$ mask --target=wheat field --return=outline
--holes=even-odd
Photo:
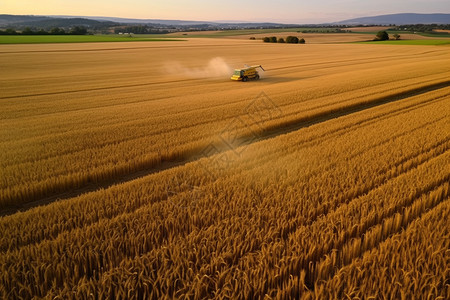
[[[29,298],[66,299],[182,299],[293,299],[450,299],[450,194],[450,48],[446,46],[404,46],[351,44],[283,45],[236,39],[204,39],[152,43],[5,45],[0,48],[0,213],[0,296],[5,299]],[[265,69],[260,80],[243,83],[228,80],[234,68],[260,63]]]

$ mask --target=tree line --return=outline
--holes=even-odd
[[[376,36],[373,40],[374,41],[385,41],[390,39],[390,38],[389,34],[385,31],[379,31]],[[399,34],[395,33],[394,35],[393,33],[393,37],[395,40],[399,40],[401,36]]]
[[[263,42],[268,43],[285,43],[300,44],[304,44],[307,42],[302,38],[299,39],[299,38],[295,36],[289,36],[285,39],[281,37],[277,39],[278,38],[274,36],[272,37],[265,37],[263,38]]]
[[[0,30],[0,35],[84,35],[88,34],[88,32],[86,28],[82,26],[76,26],[67,31],[62,28],[56,27],[49,30],[48,31],[43,29],[34,30],[28,27],[21,31],[17,31],[14,29],[9,28],[9,29],[4,30]]]
[[[397,26],[393,28],[391,28],[392,30],[403,31],[419,32],[430,33],[437,29],[440,30],[450,30],[450,24],[413,24],[411,25],[405,25]]]
[[[144,34],[165,34],[170,32],[168,30],[156,28],[144,25],[145,26],[130,26],[115,28],[114,31],[117,35],[119,33],[123,33]]]

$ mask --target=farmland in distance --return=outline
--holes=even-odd
[[[0,295],[4,298],[82,298],[92,294],[102,298],[277,298],[450,298],[449,273],[450,224],[446,221],[450,211],[449,192],[450,170],[450,47],[427,45],[319,44],[294,45],[269,44],[241,39],[196,39],[181,42],[5,45],[0,48],[0,214]],[[247,65],[261,64],[265,68],[260,81],[236,82],[229,80],[232,70]]]

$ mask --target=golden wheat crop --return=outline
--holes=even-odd
[[[45,46],[33,52],[0,50],[0,57],[22,57],[22,63],[57,61],[48,71],[11,71],[10,78],[0,77],[6,88],[0,100],[1,110],[1,208],[17,205],[109,181],[141,171],[144,177],[0,218],[0,296],[5,299],[28,298],[158,299],[163,298],[291,299],[356,298],[449,298],[449,258],[450,160],[449,49],[441,47],[395,47],[350,45],[313,45],[300,53],[296,50],[240,41],[198,41],[176,49],[163,44],[149,47],[139,43],[130,48],[119,46],[113,51],[97,46],[75,46],[71,61],[63,46]],[[201,61],[201,55],[213,52],[232,61],[259,59],[258,63],[273,66],[271,76],[247,85],[214,78],[190,78],[191,74],[167,74],[160,70],[168,56],[181,61],[190,53],[195,57],[182,63],[189,67]],[[241,120],[233,149],[202,158],[201,152],[234,120]],[[258,123],[246,108],[262,89],[276,105],[264,121]],[[171,168],[158,170],[163,163],[188,158],[194,161]],[[256,47],[257,54],[239,58],[244,47]],[[24,86],[28,77],[34,80],[27,90]],[[80,67],[80,61],[92,62],[92,66]],[[381,59],[389,59],[390,66],[380,65]],[[73,74],[64,75],[61,71],[71,67]],[[4,62],[12,69],[19,62]],[[325,56],[332,48],[337,56]],[[149,62],[141,60],[150,52]]]
[[[93,51],[76,51],[68,61],[66,52],[48,50],[28,53],[1,54],[4,60],[11,58],[0,80],[3,87],[0,138],[0,167],[3,175],[0,179],[0,206],[5,207],[43,199],[94,183],[110,182],[121,176],[157,167],[163,162],[187,159],[207,146],[211,140],[237,116],[253,126],[254,121],[247,116],[245,109],[263,88],[283,113],[250,129],[257,132],[281,127],[320,116],[332,114],[356,105],[377,102],[411,90],[449,82],[447,50],[436,50],[432,57],[419,51],[398,52],[395,48],[386,53],[380,51],[337,46],[336,59],[324,59],[326,49],[313,50],[305,54],[289,48],[278,54],[276,62],[266,54],[274,49],[252,45],[262,52],[252,58],[267,66],[273,75],[250,87],[235,84],[226,80],[210,79],[208,60],[194,54],[204,47],[202,43],[185,50],[171,50],[172,46],[134,48],[126,51],[97,50]],[[239,49],[234,45],[211,45],[209,51],[219,51],[214,55],[223,55],[230,64],[235,61]],[[20,78],[21,65],[32,63],[28,60],[40,61],[35,67],[43,69],[25,74],[26,79]],[[388,75],[380,62],[385,60],[390,62]],[[14,62],[14,57],[26,55],[27,59]],[[171,61],[181,61],[182,67],[172,66]],[[193,61],[202,65],[196,68],[188,68]],[[183,63],[184,55],[197,57]],[[67,68],[69,74],[61,76],[61,68]],[[51,59],[52,63],[46,69],[41,66]],[[370,72],[372,76],[361,76],[361,72]],[[327,89],[323,89],[323,82],[327,82]],[[112,67],[112,61],[121,66]]]

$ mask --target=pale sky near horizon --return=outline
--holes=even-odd
[[[261,0],[236,0],[218,1],[196,0],[185,1],[181,0],[44,0],[0,0],[0,14],[49,15],[101,16],[131,18],[152,19],[167,19],[213,21],[258,21],[293,23],[311,23],[330,22],[359,17],[398,13],[450,13],[450,0],[321,0],[317,1],[311,0],[281,0],[277,1]]]

